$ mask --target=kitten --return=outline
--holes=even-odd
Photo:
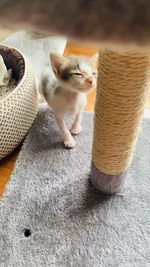
[[[86,94],[90,92],[96,85],[96,68],[97,54],[90,58],[80,56],[73,56],[65,57],[55,53],[51,53],[50,56],[52,66],[54,73],[50,72],[50,66],[47,66],[42,76],[41,82],[41,86],[43,95],[49,106],[53,109],[56,122],[60,130],[63,140],[64,144],[66,148],[72,148],[76,145],[76,141],[74,139],[72,135],[78,135],[82,130],[82,124],[81,126],[82,118],[82,113],[84,108],[86,104],[87,98]],[[70,132],[67,128],[65,122],[65,118],[73,114],[75,117],[74,121],[70,130]]]

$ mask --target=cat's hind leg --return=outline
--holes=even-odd
[[[71,130],[70,130],[73,135],[78,135],[83,129],[81,124],[82,120],[82,111],[80,111],[76,116],[71,128]]]

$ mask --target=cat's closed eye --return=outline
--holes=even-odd
[[[78,76],[83,77],[83,74],[79,73],[74,73],[72,74]]]

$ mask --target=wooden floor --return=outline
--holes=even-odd
[[[0,197],[1,197],[4,191],[6,185],[12,172],[13,168],[15,163],[21,146],[20,147],[16,149],[13,153],[3,160],[0,161]],[[84,43],[84,45],[75,43],[68,43],[66,47],[65,54],[66,55],[72,54],[79,55],[81,54],[84,55],[90,56],[94,54],[98,51],[98,47],[93,47],[90,45],[86,45],[86,47]],[[92,93],[88,95],[88,101],[87,105],[85,109],[87,111],[92,111],[94,107],[95,93],[95,91],[92,92]],[[4,36],[5,38],[5,33]]]

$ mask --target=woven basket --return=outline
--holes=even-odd
[[[28,131],[36,116],[38,107],[38,97],[35,85],[34,77],[31,65],[28,60],[24,56],[24,55],[15,49],[7,46],[0,46],[0,53],[2,56],[7,67],[7,69],[11,68],[13,73],[13,77],[17,80],[17,85],[14,90],[9,93],[4,97],[0,101],[0,159],[1,159],[13,151],[24,138]]]

